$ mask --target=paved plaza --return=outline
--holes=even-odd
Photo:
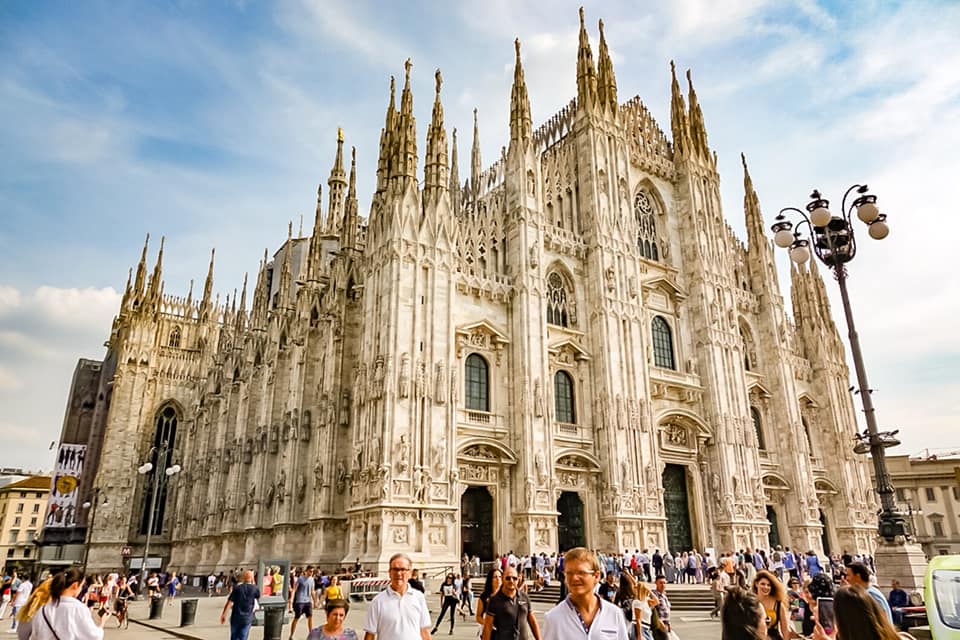
[[[186,627],[179,627],[180,611],[179,601],[167,607],[161,620],[147,621],[147,602],[135,602],[130,605],[131,623],[129,629],[116,629],[108,622],[106,640],[158,640],[164,638],[175,638],[211,640],[229,638],[229,626],[219,624],[219,615],[225,601],[225,596],[215,597],[199,596],[196,624]],[[674,628],[683,640],[713,640],[720,637],[719,622],[709,620],[705,613],[676,614]],[[455,640],[476,640],[478,625],[470,619],[464,620],[458,616],[453,635],[449,635],[449,624],[445,620],[435,638],[451,638]],[[362,639],[362,625],[368,607],[367,603],[352,603],[345,625],[355,629]],[[307,635],[306,622],[302,619],[294,636],[299,640],[304,640]],[[253,627],[249,636],[250,640],[262,640],[264,627]],[[549,609],[548,605],[534,603],[534,610],[541,621],[543,613]],[[431,602],[431,612],[435,621],[439,608],[439,602]],[[282,640],[289,638],[288,624],[281,635]],[[323,614],[321,610],[315,620],[317,624],[323,623]],[[438,596],[428,600],[437,600]]]

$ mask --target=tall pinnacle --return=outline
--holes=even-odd
[[[291,263],[291,259],[293,250],[292,235],[292,221],[288,223],[288,238],[284,248],[283,262],[281,268],[278,294],[279,302],[279,306],[286,307],[292,306],[291,293],[292,274]]]
[[[451,163],[449,185],[449,190],[451,197],[451,207],[454,214],[459,214],[461,206],[461,199],[458,169],[457,129],[455,127],[452,131],[451,156]]]
[[[532,121],[530,113],[530,104],[520,54],[520,40],[516,38],[515,43],[516,54],[514,80],[511,95],[510,120],[510,143],[511,147],[516,144],[529,145],[532,139]]]
[[[677,79],[675,64],[670,62],[672,79],[671,92],[671,125],[675,157],[680,158],[688,154],[690,145],[689,130],[686,107]]]
[[[245,272],[238,311],[235,320],[235,327],[238,332],[242,331],[245,327],[246,315],[246,304],[247,294],[248,274]]]
[[[155,303],[160,301],[162,287],[161,283],[162,277],[162,267],[163,253],[165,241],[165,237],[161,237],[161,243],[153,273],[147,288],[146,297],[150,302]]]
[[[759,199],[752,182],[744,153],[741,154],[744,176],[744,208],[746,227],[748,235],[748,248],[752,248],[766,245],[762,215],[760,209]]]
[[[412,92],[410,86],[410,74],[412,66],[410,59],[405,61],[405,83],[401,95],[401,101],[399,117],[397,124],[394,151],[394,159],[390,168],[390,178],[397,177],[411,179],[416,182],[417,149],[416,136],[416,123],[413,113],[413,107]]]
[[[148,232],[145,240],[140,260],[137,267],[135,282],[133,290],[135,297],[135,301],[142,302],[142,297],[144,293],[147,266],[146,266],[149,241],[150,236]]]
[[[343,162],[343,146],[344,138],[342,128],[338,128],[337,150],[334,163],[328,181],[328,208],[325,233],[330,234],[337,234],[343,213],[344,192],[347,185]]]
[[[392,160],[392,150],[396,124],[398,117],[395,106],[395,78],[390,75],[390,98],[385,117],[385,123],[381,132],[377,170],[377,192],[380,193],[386,189],[386,183],[391,171],[390,164]]]
[[[688,81],[689,91],[689,122],[690,134],[694,149],[705,157],[709,157],[709,148],[707,142],[707,136],[703,116],[692,81],[691,71],[688,69],[686,75]]]
[[[600,40],[598,54],[598,77],[597,82],[598,100],[602,109],[609,109],[611,114],[616,114],[618,108],[616,80],[612,63],[605,38],[603,21],[599,20]]]
[[[432,119],[427,132],[427,143],[425,163],[424,190],[429,198],[437,195],[448,188],[448,169],[447,142],[443,119],[443,109],[440,94],[442,79],[441,73],[438,68],[435,74],[436,87],[435,100],[432,113]]]
[[[585,25],[584,10],[582,5],[579,10],[580,21],[579,42],[577,66],[578,108],[590,111],[597,101],[597,79],[589,39]]]
[[[209,312],[210,308],[213,284],[214,262],[215,256],[215,247],[211,251],[211,255],[207,274],[204,286],[204,290],[201,305],[201,320],[205,320],[205,314]]]
[[[478,110],[474,107],[474,124],[473,141],[471,153],[471,175],[470,182],[472,195],[472,199],[476,200],[480,191],[480,175],[482,170],[479,138],[478,117]]]
[[[358,223],[358,208],[356,184],[356,148],[352,146],[351,155],[351,166],[349,182],[349,187],[346,204],[344,221],[341,230],[340,243],[342,248],[356,248],[356,239]]]

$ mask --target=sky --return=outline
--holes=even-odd
[[[361,213],[369,208],[391,73],[402,79],[404,60],[409,57],[421,155],[433,99],[434,69],[441,68],[446,127],[458,127],[461,175],[469,163],[473,108],[477,108],[485,167],[507,142],[515,37],[520,40],[535,127],[560,109],[576,94],[577,3],[516,1],[387,3],[296,0],[212,2],[193,0],[140,3],[7,0],[0,7],[0,465],[49,470],[77,358],[102,358],[129,269],[137,264],[145,235],[166,237],[164,273],[167,293],[185,295],[192,278],[200,291],[212,247],[217,247],[215,290],[231,295],[268,246],[273,251],[285,240],[288,222],[311,229],[318,182],[325,184],[333,161],[338,126],[357,149]],[[741,152],[745,152],[767,223],[785,206],[803,206],[815,186],[838,207],[844,190],[854,183],[869,183],[892,228],[882,243],[863,236],[849,269],[851,296],[881,428],[899,429],[904,445],[890,453],[914,453],[925,448],[960,448],[960,340],[960,279],[952,259],[951,204],[960,158],[960,6],[955,2],[817,2],[813,0],[676,0],[668,3],[586,2],[585,11],[595,57],[602,17],[622,102],[638,94],[669,135],[670,60],[692,71],[711,146],[718,154],[724,215],[744,239]],[[838,327],[844,328],[835,282],[826,283]],[[778,256],[782,287],[789,284],[786,255]]]

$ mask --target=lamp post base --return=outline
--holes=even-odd
[[[917,591],[923,592],[927,559],[920,545],[912,542],[891,542],[881,539],[874,555],[877,574],[877,587],[886,592],[890,592],[892,580],[898,580],[901,584],[901,588],[908,592]]]

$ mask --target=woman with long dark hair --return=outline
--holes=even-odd
[[[50,582],[50,601],[39,610],[32,623],[32,640],[102,640],[104,632],[102,627],[110,613],[105,609],[100,609],[95,617],[77,598],[84,584],[84,573],[78,568],[70,568],[53,576]]]
[[[483,618],[486,606],[491,596],[498,592],[502,583],[502,571],[498,568],[493,568],[488,573],[486,577],[483,590],[478,599],[476,614],[476,621],[483,626],[484,621]]]
[[[722,640],[764,640],[768,638],[765,620],[766,616],[764,609],[756,595],[739,587],[731,587],[727,591],[721,611],[722,635]]]
[[[834,594],[834,610],[836,622],[836,637],[845,640],[899,640],[900,636],[882,608],[865,590],[855,587],[839,587]],[[813,635],[814,640],[831,640],[833,636],[827,635],[822,626],[817,622]]]
[[[452,573],[448,573],[440,588],[441,604],[441,610],[432,633],[436,634],[443,619],[448,610],[450,614],[450,635],[452,635],[454,630],[456,608],[459,602],[459,595],[455,583],[455,578]]]

